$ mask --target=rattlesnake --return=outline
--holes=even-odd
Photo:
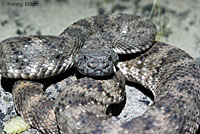
[[[194,133],[197,129],[200,121],[199,117],[200,111],[199,96],[200,76],[199,67],[188,54],[179,49],[163,43],[155,42],[156,29],[154,24],[135,15],[119,14],[115,15],[101,15],[81,20],[68,27],[62,34],[57,37],[51,36],[38,36],[18,38],[11,38],[1,42],[1,51],[4,52],[0,55],[2,64],[1,71],[4,77],[31,79],[36,79],[49,77],[63,72],[69,69],[73,63],[80,73],[93,77],[98,76],[99,80],[95,78],[84,77],[62,88],[64,90],[58,98],[55,103],[44,94],[42,84],[32,81],[19,81],[14,85],[13,92],[16,107],[18,111],[27,122],[44,133],[58,133],[53,106],[55,106],[57,119],[60,128],[63,133],[71,132],[76,133],[104,133],[146,133],[150,134],[163,133]],[[124,86],[122,78],[117,75],[121,71],[128,81],[136,82],[141,84],[152,91],[155,97],[155,104],[142,117],[132,120],[126,124],[112,123],[108,120],[103,125],[101,118],[96,117],[94,112],[90,113],[88,102],[91,101],[98,104],[97,100],[104,101],[109,99],[111,93],[99,97],[96,95],[86,98],[79,98],[73,93],[70,95],[68,88],[78,87],[85,91],[89,87],[96,91],[98,85],[104,85],[106,82],[113,81],[115,77],[119,78],[116,83],[119,89]],[[69,116],[69,110],[73,111],[72,122],[81,121],[76,123],[81,126],[86,125],[86,128],[78,127],[73,123],[68,126],[63,124],[65,117]],[[140,53],[138,57],[134,56],[123,61],[118,63],[120,53],[123,58],[128,54],[132,56],[131,53]],[[102,90],[107,91],[110,87],[106,85]],[[116,65],[120,69],[114,74]],[[70,99],[75,100],[74,103],[69,103]],[[101,105],[101,102],[96,108],[107,105]],[[103,77],[108,75],[109,79]],[[94,101],[94,97],[99,98]],[[86,109],[84,109],[83,105],[86,105]],[[68,103],[64,101],[66,98]],[[76,104],[79,102],[84,104]],[[70,97],[64,97],[69,95]]]

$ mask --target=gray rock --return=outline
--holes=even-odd
[[[14,107],[11,93],[7,92],[2,88],[1,83],[1,74],[0,76],[0,133],[3,133],[3,129],[4,123],[13,117],[17,116],[16,115],[16,110],[15,112]]]

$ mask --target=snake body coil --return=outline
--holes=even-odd
[[[154,41],[157,32],[154,24],[150,21],[134,15],[122,14],[110,15],[100,15],[78,21],[73,24],[57,37],[53,36],[41,36],[19,37],[10,38],[0,42],[0,65],[1,73],[3,77],[26,79],[22,80],[16,82],[13,88],[13,96],[16,109],[29,124],[44,133],[56,134],[60,132],[68,134],[70,133],[105,134],[131,134],[135,133],[140,134],[194,134],[197,130],[200,123],[200,68],[188,54],[181,50],[166,44]],[[127,81],[139,83],[154,93],[154,103],[145,114],[124,124],[116,123],[112,123],[105,114],[108,105],[121,102],[124,98],[125,94],[124,90],[125,80]],[[73,65],[85,77],[81,78],[76,78],[70,83],[66,83],[66,79],[54,85],[62,90],[62,93],[57,97],[55,102],[46,95],[43,90],[43,85],[34,81],[36,79],[48,78],[55,75],[68,71]],[[133,56],[124,61],[120,61],[120,56],[128,57]],[[137,56],[133,54],[139,53]]]

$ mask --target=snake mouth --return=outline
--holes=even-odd
[[[96,76],[102,76],[109,75],[99,70],[98,71],[92,72],[91,75]]]
[[[112,71],[110,70],[111,71],[105,70],[91,70],[92,72],[91,71],[90,76],[98,76],[96,77],[103,76],[107,76],[113,73],[113,69]]]

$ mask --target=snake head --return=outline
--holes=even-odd
[[[107,76],[113,74],[115,70],[114,71],[116,64],[117,64],[119,59],[117,53],[116,53],[111,49],[81,49],[75,56],[74,60],[74,64],[75,66],[81,74],[82,74],[95,77],[102,76]]]

